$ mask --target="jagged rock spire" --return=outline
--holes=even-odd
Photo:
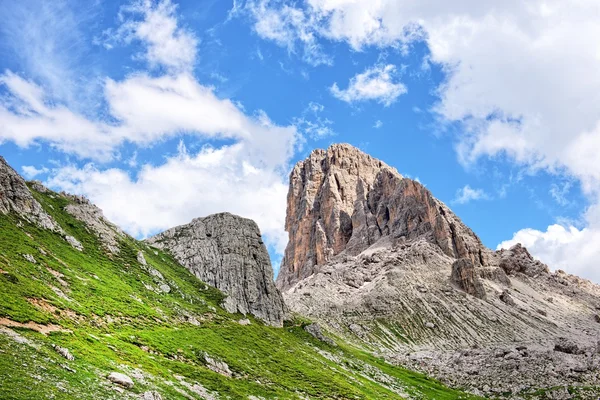
[[[401,176],[395,169],[348,144],[334,144],[326,150],[314,150],[307,159],[298,163],[291,172],[287,206],[286,229],[289,234],[289,241],[277,281],[278,287],[285,289],[313,273],[318,265],[322,265],[340,253],[355,255],[384,238],[392,241],[413,239],[422,237],[435,244],[447,255],[457,259],[464,258],[470,259],[474,265],[485,265],[487,256],[479,238],[455,216],[447,206],[432,196],[431,192],[418,182]]]

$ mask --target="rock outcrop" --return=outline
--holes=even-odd
[[[14,212],[22,218],[42,228],[62,233],[63,231],[56,221],[48,214],[44,210],[38,201],[34,198],[22,177],[11,167],[6,162],[4,158],[0,156],[0,214],[7,214],[10,212]]]
[[[103,214],[102,210],[92,203],[85,196],[79,196],[62,193],[62,195],[68,198],[72,202],[65,207],[65,211],[77,219],[85,223],[86,227],[97,236],[105,249],[113,254],[118,254],[120,250],[119,247],[119,240],[125,238],[126,234],[118,227],[106,219]]]
[[[221,213],[202,218],[196,218],[191,223],[170,229],[147,240],[148,243],[159,248],[169,250],[178,261],[201,280],[208,284],[216,287],[228,295],[223,306],[230,312],[249,313],[271,325],[282,326],[287,313],[283,300],[273,281],[273,272],[267,250],[264,244],[258,227],[254,221],[227,213]]]
[[[456,217],[446,205],[432,196],[431,192],[418,182],[404,178],[393,168],[347,144],[336,144],[325,150],[314,150],[306,160],[297,163],[290,175],[286,223],[289,241],[277,281],[278,288],[286,289],[315,272],[318,266],[324,264],[339,254],[357,255],[384,237],[394,241],[424,238],[439,247],[443,253],[455,259],[464,258],[470,259],[476,266],[485,265],[487,255],[478,237]]]
[[[473,263],[470,259],[466,259],[462,258],[455,261],[452,266],[452,271],[451,280],[457,284],[462,290],[478,298],[482,299],[486,298],[485,290]]]

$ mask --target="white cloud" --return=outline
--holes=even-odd
[[[69,106],[69,108],[83,112],[88,111],[96,104],[98,88],[101,83],[94,76],[96,69],[96,59],[90,52],[91,47],[84,32],[101,10],[101,2],[75,2],[67,0],[54,0],[50,2],[42,0],[31,0],[27,1],[3,1],[0,11],[0,35],[2,46],[3,59],[17,61],[21,72],[42,83],[46,92],[52,93],[52,97]]]
[[[334,135],[336,135],[332,128],[333,121],[321,115],[325,109],[325,108],[322,104],[314,102],[310,102],[303,112],[301,117],[294,118],[293,123],[297,128],[305,137],[309,137],[315,140]]]
[[[318,44],[316,34],[313,30],[313,23],[310,16],[298,9],[282,3],[278,8],[272,8],[276,3],[270,3],[266,0],[259,0],[257,1],[250,1],[246,4],[245,9],[255,20],[254,31],[262,38],[271,40],[283,47],[287,48],[289,53],[294,53],[296,50],[296,42],[302,43],[303,51],[302,58],[306,62],[314,66],[323,65],[333,65],[333,59],[322,51],[322,47]]]
[[[600,281],[600,269],[597,262],[600,258],[600,220],[597,206],[588,209],[586,216],[588,226],[584,228],[578,228],[572,225],[565,225],[555,224],[551,225],[544,231],[529,228],[520,230],[514,234],[512,239],[503,242],[498,245],[498,249],[503,248],[509,248],[516,243],[520,243],[527,247],[536,258],[547,264],[553,269],[562,269],[585,278],[591,279],[596,282]]]
[[[572,186],[572,182],[568,181],[560,185],[555,183],[551,184],[551,189],[550,187],[549,193],[558,204],[564,206],[571,204],[567,197],[569,193]]]
[[[350,103],[371,100],[377,101],[385,106],[389,106],[401,95],[407,92],[406,87],[401,83],[393,80],[396,69],[395,65],[389,64],[387,65],[376,65],[356,75],[350,79],[348,87],[343,90],[338,87],[337,83],[333,84],[330,89],[333,96],[343,101]]]
[[[461,204],[466,204],[472,201],[477,200],[487,200],[491,197],[482,189],[475,189],[470,187],[470,185],[466,185],[458,190],[457,191],[456,196],[452,203]]]
[[[190,154],[182,144],[177,155],[167,158],[165,163],[157,166],[143,165],[135,179],[122,169],[101,169],[91,164],[84,167],[65,166],[55,170],[47,184],[53,188],[86,195],[103,210],[107,217],[133,235],[144,237],[173,226],[190,222],[193,218],[226,211],[256,220],[267,242],[281,255],[287,242],[287,234],[284,230],[286,199],[288,187],[282,174],[270,168],[257,167],[253,155],[254,150],[242,143],[218,148],[206,147],[194,154]]]
[[[374,123],[373,128],[378,129],[382,127],[383,126],[383,122],[380,120],[378,120]]]
[[[33,166],[32,166],[25,165],[21,167],[23,174],[27,179],[32,179],[39,175],[47,173],[49,171],[48,168],[43,167],[39,169]]]
[[[134,40],[140,40],[145,46],[145,53],[140,56],[148,62],[151,67],[157,67],[162,66],[171,71],[190,71],[193,67],[196,57],[196,47],[198,42],[193,33],[181,27],[176,15],[176,6],[169,0],[161,0],[156,3],[151,0],[144,0],[122,7],[119,15],[123,23],[113,35],[109,35],[110,39],[124,41],[128,43]]]

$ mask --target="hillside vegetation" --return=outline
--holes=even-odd
[[[220,307],[224,294],[198,280],[168,254],[128,237],[120,241],[118,255],[106,252],[97,237],[86,229],[85,225],[62,210],[71,200],[65,196],[51,192],[40,193],[30,188],[35,197],[64,230],[82,243],[83,251],[76,250],[59,235],[25,222],[14,214],[0,215],[0,385],[0,399],[114,399],[133,398],[156,399],[288,399],[389,399],[408,398],[465,399],[474,397],[446,387],[424,376],[389,364],[336,338],[336,346],[316,339],[302,328],[310,322],[299,318],[280,328],[269,327],[249,316],[229,314]],[[133,387],[125,388],[106,378],[115,371],[133,378]],[[138,259],[141,250],[146,263]]]

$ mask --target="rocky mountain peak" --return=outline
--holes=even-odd
[[[201,218],[196,218],[188,224],[172,228],[147,240],[148,243],[159,248],[169,250],[178,261],[204,282],[221,290],[228,296],[223,305],[230,312],[250,313],[269,324],[281,327],[288,313],[280,293],[275,286],[273,279],[273,272],[266,247],[262,240],[260,231],[255,221],[227,213],[220,213]]]
[[[38,201],[34,198],[25,181],[13,168],[8,165],[4,158],[0,155],[0,213],[7,214],[10,212],[14,212],[22,218],[43,228],[58,232],[62,232],[61,228],[55,220],[48,214],[44,210]]]
[[[395,169],[348,144],[336,144],[325,150],[314,150],[307,159],[298,163],[291,172],[287,206],[286,229],[289,234],[289,241],[277,281],[279,288],[287,288],[316,271],[318,266],[324,264],[339,254],[357,255],[371,246],[384,240],[390,245],[398,241],[415,239],[421,237],[437,245],[443,253],[456,259],[467,258],[476,266],[486,264],[487,254],[478,237],[456,217],[446,205],[432,196],[431,192],[417,181],[402,177]]]

